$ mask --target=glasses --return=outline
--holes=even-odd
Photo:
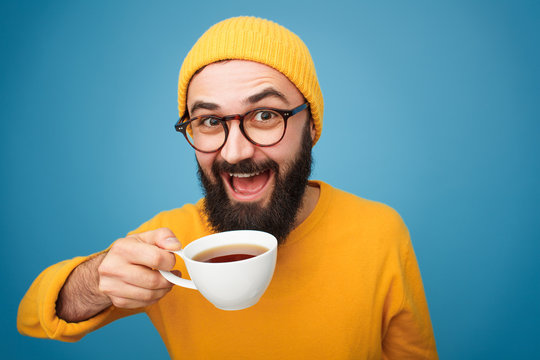
[[[185,121],[183,116],[175,125],[176,131],[181,132],[192,147],[200,152],[211,153],[220,150],[225,144],[227,140],[229,132],[227,121],[234,120],[240,120],[239,128],[248,141],[258,146],[265,147],[272,146],[281,141],[284,136],[287,125],[287,120],[292,116],[308,108],[307,102],[291,110],[285,110],[270,108],[257,108],[242,115],[238,114],[221,117],[210,115],[197,116]]]

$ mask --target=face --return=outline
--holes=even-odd
[[[258,229],[271,232],[279,238],[285,236],[292,226],[296,214],[300,206],[311,167],[311,143],[315,134],[308,111],[305,110],[289,118],[285,135],[279,143],[270,147],[259,147],[248,141],[240,131],[238,119],[229,121],[229,135],[226,143],[222,149],[213,153],[196,152],[200,176],[205,192],[205,207],[211,223],[216,230],[221,231],[243,228]],[[305,102],[303,96],[289,80],[279,72],[265,65],[247,61],[233,60],[209,65],[193,77],[188,89],[187,106],[190,116],[213,115],[222,116],[245,113],[257,107],[269,107],[281,109],[291,109]],[[288,212],[289,224],[280,224],[271,218],[284,213]]]

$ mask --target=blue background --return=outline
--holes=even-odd
[[[311,49],[325,99],[324,131],[314,150],[315,168],[313,177],[358,195],[386,203],[400,211],[410,230],[422,273],[440,356],[444,359],[497,359],[540,358],[540,265],[539,157],[540,151],[540,7],[537,1],[408,1],[354,2],[334,1],[323,3],[280,1],[185,1],[3,1],[1,7],[1,80],[0,84],[1,152],[2,310],[1,336],[3,357],[11,359],[54,358],[167,358],[166,349],[145,314],[115,322],[73,344],[24,337],[16,331],[16,314],[19,301],[41,269],[60,260],[99,251],[158,212],[198,200],[201,194],[195,175],[194,154],[172,127],[176,119],[176,83],[181,61],[197,38],[213,23],[235,15],[255,15],[275,20],[297,33]]]

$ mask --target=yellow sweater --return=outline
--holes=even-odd
[[[362,199],[331,187],[323,182],[311,182],[321,188],[319,202],[307,219],[290,234],[285,244],[279,247],[275,274],[267,291],[256,305],[244,310],[230,312],[217,309],[196,291],[176,286],[156,304],[137,311],[125,311],[112,306],[93,318],[79,323],[67,323],[56,316],[55,305],[58,293],[70,272],[86,258],[80,257],[51,266],[36,279],[21,302],[18,317],[18,329],[22,334],[75,342],[88,333],[116,319],[138,312],[145,311],[159,332],[172,358],[179,359],[437,359],[435,343],[419,270],[406,226],[395,211],[382,204]],[[142,232],[161,227],[169,227],[184,245],[210,232],[200,214],[200,203],[161,213],[133,232]],[[187,276],[187,270],[179,259],[175,267]]]

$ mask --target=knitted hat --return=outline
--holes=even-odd
[[[316,132],[313,145],[317,142],[321,134],[323,121],[323,99],[317,78],[315,68],[308,49],[299,37],[284,27],[271,21],[254,17],[236,17],[221,21],[213,26],[204,33],[195,44],[186,57],[180,70],[178,90],[178,104],[179,116],[183,116],[186,110],[187,89],[192,76],[201,68],[207,65],[221,60],[236,59],[255,61],[269,66],[281,72],[292,82],[303,95],[309,103]]]

